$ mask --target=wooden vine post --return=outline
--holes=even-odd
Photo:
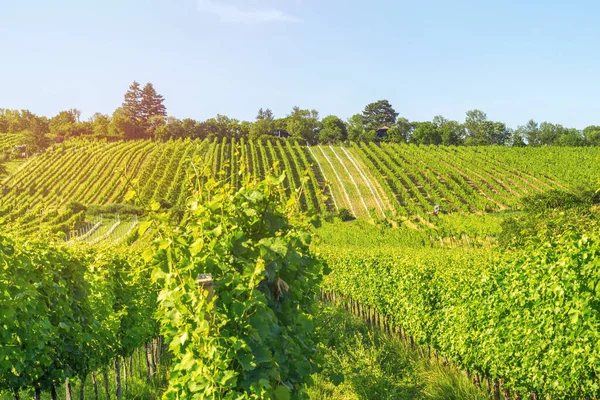
[[[209,272],[208,274],[199,274],[197,279],[199,288],[202,294],[205,290],[206,291],[208,292],[207,296],[207,300],[209,303],[212,299],[214,295],[214,286],[212,276]]]

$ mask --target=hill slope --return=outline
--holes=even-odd
[[[239,185],[244,171],[263,177],[274,167],[275,174],[286,173],[286,189],[282,196],[298,195],[302,209],[322,212],[345,208],[358,218],[378,217],[395,213],[407,216],[426,215],[437,205],[448,211],[466,213],[490,212],[516,207],[520,197],[550,189],[581,185],[590,187],[597,179],[600,162],[600,148],[535,148],[519,149],[492,147],[446,147],[364,143],[341,146],[305,146],[291,141],[249,142],[242,139],[238,141],[175,141],[165,142],[137,141],[108,143],[94,141],[74,140],[53,146],[43,154],[32,159],[4,182],[0,200],[0,213],[9,229],[27,233],[37,230],[41,225],[58,226],[60,231],[83,216],[82,211],[68,204],[76,202],[88,205],[121,204],[128,189],[127,179],[136,182],[137,192],[145,202],[159,201],[168,207],[182,208],[188,191],[188,177],[195,171],[210,171],[216,178],[234,185]],[[328,196],[325,200],[317,194],[323,191]]]

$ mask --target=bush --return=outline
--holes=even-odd
[[[87,212],[88,215],[94,215],[113,214],[136,215],[141,215],[145,212],[141,208],[130,204],[110,204],[106,205],[92,205],[88,207]]]
[[[75,201],[68,203],[66,207],[69,212],[73,214],[76,214],[82,212],[80,211],[85,211],[88,209],[87,208],[84,204],[77,202],[73,202]]]
[[[348,209],[344,208],[340,208],[338,211],[338,218],[345,222],[348,221],[354,220],[355,218],[350,212]]]
[[[557,189],[537,194],[531,196],[527,196],[522,199],[522,203],[526,210],[534,212],[542,212],[554,209],[568,209],[586,205],[586,201],[574,194]]]

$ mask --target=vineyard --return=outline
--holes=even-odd
[[[600,310],[598,259],[600,252],[596,195],[600,151],[594,148],[581,149],[426,146],[366,143],[308,146],[292,140],[250,140],[105,141],[70,140],[53,146],[26,161],[3,181],[0,203],[0,326],[0,393],[10,397],[59,398],[58,387],[73,400],[72,385],[80,390],[79,397],[139,398],[133,385],[153,388],[144,398],[305,398],[321,390],[308,390],[313,381],[328,387],[361,374],[351,366],[342,373],[335,357],[323,357],[319,333],[336,331],[314,325],[323,309],[317,300],[345,309],[385,336],[385,344],[399,336],[413,353],[443,368],[451,368],[479,398],[596,398],[600,392],[597,364]],[[397,398],[430,398],[416,381],[411,394],[404,397],[398,385],[362,396],[379,399],[380,393],[399,393]],[[340,218],[345,209],[356,221]],[[329,337],[333,348],[339,339]],[[349,383],[344,390],[358,390]]]
[[[14,146],[22,143],[22,135],[18,134],[0,134],[0,153],[8,152],[12,151]]]
[[[452,213],[475,214],[518,208],[521,197],[554,189],[590,184],[600,153],[594,148],[577,150],[577,157],[569,153],[576,150],[541,148],[515,149],[495,148],[448,147],[363,143],[346,146],[306,146],[296,142],[282,141],[250,142],[243,140],[213,141],[171,141],[164,143],[137,141],[107,143],[94,141],[74,140],[53,146],[40,156],[35,157],[4,181],[0,201],[0,216],[11,231],[27,236],[43,226],[54,232],[67,232],[74,226],[80,227],[85,221],[84,210],[72,204],[102,206],[123,204],[129,185],[134,184],[142,201],[146,203],[157,201],[168,208],[183,209],[191,186],[188,177],[192,171],[209,170],[221,180],[238,187],[245,172],[263,179],[269,172],[277,174],[286,173],[282,197],[299,196],[301,210],[322,214],[347,209],[353,217],[378,219],[395,215],[420,220],[427,219],[435,206]]]

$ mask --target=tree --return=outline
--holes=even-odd
[[[466,117],[464,125],[466,130],[465,144],[474,145],[481,145],[488,144],[487,142],[483,124],[487,119],[486,113],[480,110],[474,109],[476,110],[470,110],[466,112]]]
[[[67,138],[81,135],[82,131],[79,120],[81,111],[76,109],[72,109],[70,110],[62,111],[50,119],[49,126],[50,134],[55,137]]]
[[[181,139],[185,137],[185,130],[183,126],[181,121],[173,117],[168,117],[165,119],[165,123],[157,127],[154,132],[154,138],[158,140],[166,141],[170,139]]]
[[[137,131],[138,128],[135,123],[131,118],[128,110],[123,107],[118,107],[113,113],[108,129],[109,136],[113,138],[126,139],[132,139],[136,137],[132,133]]]
[[[9,123],[9,121],[7,117],[4,109],[0,108],[0,133],[8,133]]]
[[[110,116],[100,113],[95,113],[90,119],[92,126],[92,133],[94,137],[101,139],[105,139],[110,137],[109,128],[111,121]]]
[[[465,131],[463,126],[459,123],[457,121],[449,120],[440,115],[434,117],[432,122],[438,132],[441,139],[441,144],[448,145],[459,145],[465,135]]]
[[[519,126],[516,131],[519,136],[526,141],[529,146],[540,146],[540,132],[538,124],[531,118],[525,126]],[[513,147],[516,142],[513,138]]]
[[[395,125],[394,125],[388,129],[387,134],[385,140],[386,142],[399,143],[405,143],[405,138],[403,137],[399,127],[396,123]]]
[[[50,141],[47,135],[49,129],[48,125],[48,121],[45,117],[41,117],[33,116],[29,121],[28,128],[24,132],[23,141],[27,146],[28,151],[35,152],[39,151],[44,149],[50,145]]]
[[[563,130],[556,140],[556,144],[560,146],[565,146],[574,147],[583,146],[585,142],[583,137],[582,132],[574,128],[569,128]]]
[[[128,91],[125,93],[123,105],[122,106],[132,120],[136,121],[140,121],[142,117],[142,91],[140,85],[137,81],[134,81],[129,87]]]
[[[361,114],[356,114],[347,120],[347,125],[348,139],[351,141],[359,141],[364,139],[365,135],[365,128],[364,119]]]
[[[423,144],[430,145],[428,144],[438,145],[442,143],[442,137],[440,132],[436,126],[433,122],[425,121],[427,122],[422,122],[416,123],[416,128],[413,133],[411,138],[411,142],[419,144]]]
[[[118,120],[114,122],[120,127],[117,129],[124,139],[136,139],[143,138],[145,129],[144,129],[142,117],[142,91],[140,85],[136,80],[130,86],[124,96],[124,101],[120,111],[119,109],[115,110]],[[128,119],[127,124],[123,119]],[[115,120],[115,115],[113,115],[113,120]]]
[[[328,142],[329,143],[342,142],[346,140],[348,136],[348,134],[345,123],[341,119],[336,116],[331,115],[323,118],[322,123],[323,128],[319,131],[319,141],[322,143]]]
[[[0,109],[0,132],[7,133],[17,133],[25,131],[29,126],[29,124],[34,114],[27,110],[22,110]]]
[[[564,133],[565,128],[560,125],[556,124],[557,125],[547,122],[542,122],[540,125],[540,132],[539,136],[540,140],[540,145],[550,145],[557,144],[558,138]]]
[[[184,131],[184,137],[188,138],[197,139],[204,139],[203,131],[201,125],[196,121],[189,118],[181,120],[181,124]]]
[[[505,124],[501,122],[484,121],[482,125],[483,130],[484,134],[484,138],[487,144],[496,145],[505,145],[508,141],[510,137],[510,132],[507,128]]]
[[[140,108],[140,116],[146,132],[145,132],[148,137],[152,137],[156,128],[163,124],[167,115],[166,108],[164,105],[164,97],[156,92],[156,91],[151,83],[147,83],[144,87],[141,93]]]
[[[519,129],[514,130],[510,130],[510,136],[509,140],[507,144],[510,146],[515,147],[525,147],[526,143],[524,139],[523,130],[521,130],[522,127],[517,128]]]
[[[585,142],[586,145],[591,146],[600,146],[600,126],[592,126],[594,125],[586,127],[583,131],[583,134]]]
[[[286,123],[286,130],[290,133],[291,137],[306,142],[313,144],[316,142],[321,125],[318,114],[316,110],[301,109],[296,105],[288,116]]]
[[[256,139],[262,136],[266,135],[270,135],[274,130],[274,115],[270,109],[263,110],[261,107],[257,115],[256,120],[250,129],[249,134],[250,139]]]
[[[405,143],[409,142],[413,132],[416,128],[415,123],[411,122],[407,119],[403,117],[397,119],[396,124],[391,127],[388,131],[388,136],[387,140],[392,142],[399,143]]]
[[[130,121],[124,132],[125,139],[136,139],[152,137],[158,126],[163,125],[167,114],[163,96],[157,93],[152,84],[148,82],[142,90],[138,82],[134,81],[130,86],[124,97],[124,101],[122,105],[125,115]]]
[[[392,107],[388,100],[380,100],[376,102],[368,104],[365,108],[362,114],[365,130],[377,130],[386,125],[390,126],[394,124],[399,114]]]

